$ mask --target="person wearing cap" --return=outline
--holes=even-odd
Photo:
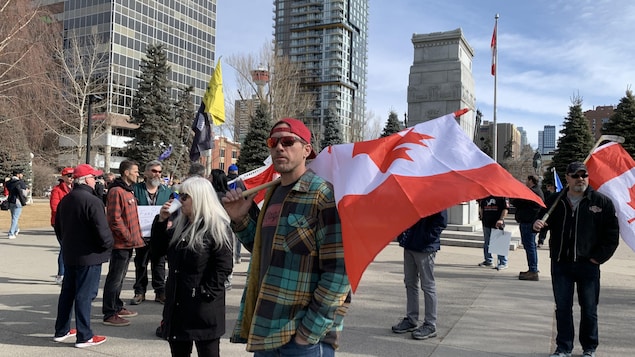
[[[107,219],[114,238],[114,244],[110,260],[108,272],[103,290],[103,303],[102,308],[104,325],[115,326],[128,326],[131,322],[125,318],[137,316],[137,312],[126,309],[124,303],[120,297],[128,267],[133,253],[133,249],[145,246],[140,227],[137,205],[137,200],[134,195],[132,185],[137,182],[139,171],[137,162],[130,160],[125,160],[120,163],[119,170],[120,176],[110,185],[107,195]]]
[[[72,175],[76,179],[72,190],[61,199],[57,207],[54,227],[64,249],[63,255],[65,268],[65,273],[58,301],[57,315],[53,340],[60,343],[75,336],[76,341],[75,346],[79,348],[95,346],[107,341],[105,336],[94,335],[91,326],[91,305],[98,292],[102,268],[102,264],[108,261],[114,241],[107,221],[103,202],[96,195],[94,189],[96,177],[103,173],[87,164],[81,164],[75,168]],[[71,318],[74,307],[76,328],[71,330]]]
[[[63,197],[67,195],[71,190],[73,181],[73,175],[74,169],[71,167],[66,167],[61,170],[61,175],[59,179],[59,184],[54,187],[51,191],[50,199],[51,217],[51,226],[55,229],[55,219],[59,203]],[[55,280],[58,285],[62,284],[65,271],[63,260],[63,253],[61,243],[61,236],[55,235],[60,245],[60,250],[58,256],[58,271]]]
[[[14,169],[12,172],[12,177],[6,184],[9,194],[7,199],[9,203],[9,209],[11,216],[11,225],[8,234],[8,239],[16,239],[19,233],[19,220],[23,206],[27,204],[28,189],[26,184],[23,180],[24,175],[22,169]]]
[[[554,206],[554,210],[546,221],[536,220],[533,224],[534,231],[539,231],[544,228],[550,231],[549,246],[550,250],[552,285],[556,308],[555,314],[557,323],[556,350],[552,357],[570,357],[573,349],[575,331],[572,314],[574,294],[577,284],[578,301],[581,311],[579,338],[585,357],[594,356],[599,343],[597,309],[600,291],[600,266],[611,258],[618,246],[619,240],[619,227],[614,205],[608,197],[594,190],[589,186],[588,169],[582,162],[574,162],[568,165],[565,178],[568,187],[563,195],[551,195],[546,203],[547,207]],[[546,212],[546,208],[540,212],[540,217]]]
[[[243,199],[240,189],[230,190],[223,199],[225,207],[232,221],[232,228],[242,243],[252,254],[249,269],[248,283],[244,291],[239,314],[231,341],[247,343],[246,350],[254,353],[255,357],[279,355],[308,356],[334,356],[338,345],[344,317],[350,304],[351,290],[344,263],[344,253],[340,220],[336,207],[332,185],[306,168],[306,160],[316,157],[311,142],[311,133],[301,120],[286,118],[278,121],[273,127],[267,142],[274,167],[281,176],[281,181],[267,191],[263,207],[257,220],[249,215],[252,199]]]
[[[516,207],[515,219],[519,224],[519,228],[521,236],[521,241],[526,254],[528,266],[528,270],[519,273],[519,280],[539,281],[538,258],[536,243],[536,234],[533,230],[532,226],[537,217],[541,207],[536,202],[522,199],[512,199],[511,204]],[[535,175],[529,175],[525,182],[527,187],[544,201],[544,196],[538,184],[539,180]]]

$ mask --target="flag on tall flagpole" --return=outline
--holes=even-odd
[[[554,185],[556,189],[556,192],[558,192],[562,191],[563,187],[563,185],[556,171],[555,167],[553,168],[554,180]]]
[[[201,102],[199,109],[195,117],[191,128],[195,133],[189,156],[192,162],[198,161],[203,151],[213,149],[212,130],[208,114],[205,111],[205,106],[204,102]]]
[[[172,151],[172,145],[168,145],[170,146],[162,153],[160,155],[158,158],[159,161],[162,161],[166,159],[171,155]]]
[[[221,62],[219,58],[212,76],[210,79],[207,89],[203,97],[203,102],[205,105],[205,112],[210,114],[214,125],[221,125],[225,120],[225,108],[222,78]]]
[[[494,77],[496,74],[497,50],[497,21],[495,24],[491,41],[492,62],[491,65],[491,73]]]
[[[531,200],[544,206],[541,199],[478,148],[458,124],[453,113],[442,117],[421,123],[398,133],[376,140],[331,146],[325,149],[309,164],[309,168],[333,185],[337,206],[341,221],[346,268],[353,290],[355,290],[365,269],[386,245],[421,218],[432,214],[457,204],[490,195]]]
[[[630,248],[635,252],[635,161],[619,143],[612,142],[596,148],[586,163],[588,170],[590,185],[599,192],[604,194],[610,198],[615,206],[620,228],[620,235]]]

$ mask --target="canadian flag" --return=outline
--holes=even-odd
[[[265,165],[257,169],[248,172],[241,175],[236,179],[227,183],[230,184],[234,182],[239,179],[242,180],[243,184],[245,185],[246,189],[250,189],[256,187],[274,180],[280,176],[275,170],[272,164],[270,155],[265,161]],[[258,206],[261,206],[264,201],[266,191],[266,187],[258,192],[254,198],[254,200]]]
[[[347,273],[354,291],[366,267],[387,244],[422,217],[427,216],[459,203],[491,195],[532,200],[543,206],[542,200],[477,147],[456,122],[454,114],[428,121],[387,137],[369,141],[331,146],[324,150],[310,163],[309,168],[322,177],[333,184],[336,201],[341,220]]]
[[[599,192],[604,194],[610,198],[615,206],[620,228],[620,234],[622,238],[633,251],[635,251],[635,161],[621,145],[615,142],[612,142],[599,147],[594,151],[589,159],[586,163],[588,169],[590,185]]]
[[[497,63],[497,23],[496,23],[494,28],[492,37],[491,42],[492,61],[491,68],[491,73],[494,77],[496,75],[497,69],[496,67]]]

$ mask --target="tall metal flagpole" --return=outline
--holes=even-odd
[[[497,85],[498,63],[498,50],[497,27],[499,16],[498,12],[495,16],[495,24],[493,37],[492,41],[493,61],[492,65],[494,65],[492,69],[494,77],[494,89],[493,112],[493,128],[492,132],[493,140],[493,160],[497,163],[497,148],[498,144],[497,129]]]

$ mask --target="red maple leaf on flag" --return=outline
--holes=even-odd
[[[634,185],[629,188],[629,192],[631,200],[631,201],[627,203],[630,206],[634,209],[635,209],[635,185]],[[635,216],[634,218],[630,218],[628,221],[629,224],[635,221]]]
[[[353,157],[362,154],[367,154],[380,170],[382,173],[386,173],[394,161],[398,159],[404,159],[409,161],[413,161],[406,151],[413,150],[403,144],[414,144],[426,147],[428,146],[422,141],[435,138],[426,134],[417,133],[411,128],[403,135],[393,135],[375,140],[355,143],[353,150]]]

